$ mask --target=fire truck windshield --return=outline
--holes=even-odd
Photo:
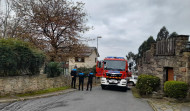
[[[125,71],[126,63],[126,61],[112,60],[105,60],[104,62],[104,66],[106,67],[103,67],[107,70],[112,70]]]

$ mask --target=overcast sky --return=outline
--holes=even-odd
[[[85,10],[88,14],[88,20],[87,24],[94,27],[94,29],[89,31],[84,34],[85,37],[97,38],[97,36],[102,36],[102,38],[98,40],[98,48],[100,55],[99,59],[103,59],[107,56],[120,56],[125,57],[129,51],[136,53],[138,52],[138,48],[144,40],[145,41],[151,35],[156,39],[157,34],[164,25],[168,30],[171,33],[175,31],[179,34],[190,35],[190,0],[82,0],[85,4]],[[88,46],[97,46],[97,41],[88,42]],[[75,0],[73,1],[79,1]]]
[[[87,32],[82,36],[89,37],[96,40],[87,43],[88,45],[93,47],[97,47],[97,36],[101,36],[102,38],[98,40],[98,48],[100,56],[99,59],[100,60],[104,59],[107,56],[118,56],[125,57],[127,53],[131,51],[136,53],[138,52],[138,48],[142,43],[144,41],[151,35],[156,39],[157,34],[164,25],[168,30],[171,33],[175,31],[179,34],[190,35],[190,0],[82,0],[82,2],[85,3],[85,10],[88,15],[88,20],[87,25],[95,28]],[[71,0],[75,2],[81,0]]]

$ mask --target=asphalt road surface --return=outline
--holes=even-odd
[[[61,95],[45,98],[36,99],[23,101],[20,101],[12,103],[1,103],[0,106],[0,111],[153,111],[152,109],[146,101],[142,99],[134,98],[130,90],[126,92],[121,91],[116,89],[112,89],[102,90],[101,87],[95,87],[90,91],[85,91],[87,90],[81,91],[77,91]]]

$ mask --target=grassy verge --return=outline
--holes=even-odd
[[[132,90],[133,96],[137,98],[141,98],[140,93],[139,95],[138,88],[137,90],[134,86],[131,90]]]
[[[10,95],[8,93],[7,95],[1,96],[0,95],[0,99],[3,98],[10,98]]]
[[[20,97],[29,96],[33,96],[43,94],[54,92],[59,91],[65,90],[71,88],[68,86],[64,86],[66,87],[52,88],[51,88],[43,90],[36,91],[24,93],[25,94],[18,94],[15,96]]]

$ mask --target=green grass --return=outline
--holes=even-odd
[[[7,94],[3,96],[0,96],[0,98],[10,98],[10,94]]]
[[[133,96],[137,98],[141,98],[140,94],[139,93],[138,88],[137,90],[134,86],[131,90],[132,90]]]
[[[33,96],[43,94],[54,92],[59,91],[65,90],[71,88],[68,86],[64,86],[66,87],[52,88],[51,88],[43,90],[36,91],[24,93],[25,94],[18,94],[15,96],[20,97],[29,96]]]

